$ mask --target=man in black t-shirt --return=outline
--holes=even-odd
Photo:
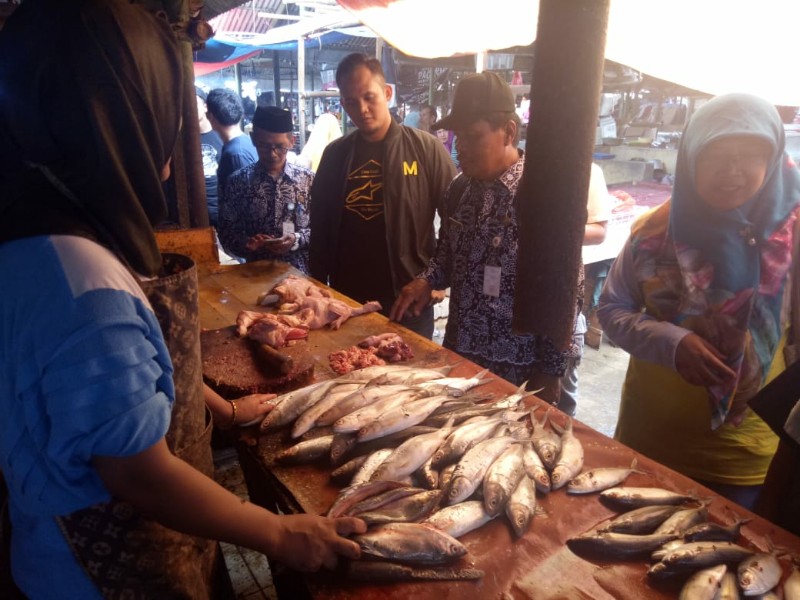
[[[218,180],[217,175],[218,161],[222,151],[223,142],[220,136],[212,127],[207,115],[207,108],[206,104],[207,94],[202,88],[195,86],[200,136],[201,153],[205,182],[206,195],[210,225],[216,228],[218,224]]]

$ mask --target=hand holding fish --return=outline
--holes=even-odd
[[[275,552],[264,552],[269,556],[279,560],[292,569],[308,572],[316,571],[322,568],[333,569],[337,566],[339,556],[351,559],[359,559],[361,551],[358,543],[345,538],[353,534],[364,534],[368,528],[362,519],[351,517],[330,518],[304,514],[280,516],[275,522],[278,527],[274,543]]]
[[[276,403],[272,402],[276,397],[276,394],[252,394],[235,400],[237,408],[237,416],[236,420],[238,425],[248,425],[258,423],[262,421],[264,416],[274,408]]]
[[[432,291],[430,286],[425,279],[414,279],[403,287],[390,312],[390,320],[399,321],[408,313],[414,316],[419,316],[424,308],[431,304]]]
[[[736,373],[724,363],[725,356],[706,340],[694,333],[689,333],[679,342],[675,356],[675,370],[690,384],[706,386],[718,385],[731,382],[736,378]]]

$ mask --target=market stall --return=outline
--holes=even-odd
[[[420,581],[386,584],[352,582],[344,570],[297,578],[313,598],[618,598],[677,598],[683,579],[656,582],[646,574],[651,562],[646,557],[628,560],[593,556],[582,558],[571,551],[565,543],[621,512],[600,501],[598,494],[572,495],[561,489],[539,496],[537,512],[530,529],[518,540],[503,515],[460,538],[469,552],[452,567],[478,569],[486,574],[474,581]],[[585,451],[584,468],[629,466],[635,458],[637,471],[623,485],[667,489],[688,494],[708,504],[709,519],[726,525],[743,518],[750,519],[743,527],[739,544],[766,551],[773,547],[800,553],[800,539],[720,497],[692,481],[640,455],[576,421],[574,430]],[[242,433],[239,449],[252,501],[286,511],[325,514],[335,500],[341,486],[330,481],[331,466],[323,459],[297,466],[278,465],[274,458],[291,444],[286,428],[263,436],[253,427]],[[231,327],[240,310],[257,310],[255,299],[291,272],[285,264],[266,261],[234,266],[213,266],[200,268],[200,307],[202,328],[209,330]],[[398,331],[414,350],[414,366],[455,365],[451,376],[472,376],[481,368],[373,313],[349,320],[337,332],[326,329],[310,331],[307,341],[300,342],[315,366],[315,380],[324,380],[335,376],[328,363],[328,353],[353,345],[367,335]],[[496,378],[480,390],[501,395],[514,392],[514,385]],[[554,410],[552,420],[563,426],[567,417]],[[781,559],[784,580],[791,571],[788,560]],[[536,398],[526,400],[533,407],[545,404]]]

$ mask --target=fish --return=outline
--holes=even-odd
[[[361,455],[363,456],[358,456],[348,461],[331,472],[331,479],[335,480],[340,479],[351,479],[352,477],[364,463],[367,459],[369,455]]]
[[[492,379],[489,375],[489,369],[485,369],[469,378],[461,377],[448,377],[430,380],[425,382],[419,383],[418,386],[424,389],[427,388],[438,389],[438,386],[443,386],[448,389],[450,395],[460,395],[476,387],[489,383]]]
[[[300,442],[280,452],[275,459],[278,463],[291,465],[302,464],[313,461],[330,453],[333,436],[329,435]]]
[[[478,417],[484,417],[496,415],[501,411],[491,405],[477,405],[473,407],[457,410],[445,415],[433,415],[424,421],[423,424],[433,426],[441,426],[449,416],[453,416],[455,425],[463,424],[471,419]]]
[[[432,433],[420,435],[410,438],[397,447],[376,470],[372,475],[372,479],[383,479],[396,480],[414,473],[431,457],[450,433],[452,426],[452,418],[445,427]]]
[[[483,497],[484,505],[488,513],[493,516],[500,514],[525,473],[523,459],[523,450],[521,444],[511,444],[492,462],[483,479]]]
[[[392,523],[375,527],[362,534],[351,537],[359,545],[363,554],[415,565],[438,565],[450,563],[467,554],[467,549],[461,542],[444,532],[429,526],[417,523]]]
[[[745,559],[737,566],[737,574],[738,582],[745,596],[752,596],[765,593],[776,587],[782,577],[782,570],[779,562],[773,554],[763,553],[758,553]]]
[[[428,517],[423,523],[444,531],[455,538],[459,538],[467,533],[484,525],[497,516],[489,514],[484,507],[484,503],[478,500],[470,500],[442,508]]]
[[[550,477],[552,489],[559,489],[565,485],[579,473],[583,467],[584,457],[583,445],[573,433],[572,419],[568,417],[566,426],[561,437],[561,450],[555,463]]]
[[[539,456],[533,447],[532,441],[522,444],[523,450],[523,462],[526,474],[532,479],[537,490],[544,494],[548,494],[551,490],[551,486],[550,475]]]
[[[708,518],[708,514],[706,504],[702,504],[698,507],[679,510],[667,519],[656,529],[656,533],[675,533],[680,536],[684,535],[686,531],[698,524],[702,523]],[[686,540],[687,542],[692,540]]]
[[[330,381],[321,381],[278,397],[280,400],[272,411],[266,415],[260,426],[260,431],[271,431],[287,425],[300,415],[303,411],[307,410],[316,399],[320,399],[313,393],[321,388],[326,389],[334,384]]]
[[[599,532],[609,532],[633,534],[646,534],[653,533],[657,527],[661,524],[669,517],[680,509],[675,505],[653,505],[639,508],[623,513],[596,530]]]
[[[448,487],[457,466],[457,463],[453,463],[446,466],[440,470],[439,475],[439,483],[438,485],[439,489],[446,490]]]
[[[526,388],[528,382],[526,380],[518,387],[516,391],[502,399],[501,399],[494,403],[495,408],[514,409],[520,405],[520,403],[526,398],[532,396],[542,390],[527,391]]]
[[[800,571],[795,564],[793,565],[791,573],[784,582],[783,587],[784,596],[785,600],[800,600]]]
[[[444,465],[458,460],[471,448],[478,443],[492,436],[503,423],[500,419],[484,417],[479,420],[467,424],[463,424],[452,431],[432,457],[432,466],[439,469]]]
[[[424,368],[405,366],[400,366],[380,374],[370,379],[367,385],[371,387],[392,384],[411,386],[448,376],[454,365],[435,368]]]
[[[351,485],[370,481],[374,472],[380,465],[393,451],[391,448],[383,448],[372,453],[356,473],[351,481]]]
[[[416,475],[417,479],[425,486],[429,489],[439,489],[439,472],[431,467],[431,457],[417,470]]]
[[[579,474],[570,481],[567,485],[567,493],[574,494],[585,494],[603,491],[603,490],[618,486],[623,483],[628,476],[633,473],[643,474],[643,472],[636,469],[637,460],[634,458],[630,466],[626,468],[605,467],[590,469]]]
[[[654,550],[651,555],[651,559],[655,561],[661,561],[662,558],[674,550],[687,543],[684,539],[680,537],[672,541],[666,543],[658,549]]]
[[[369,526],[400,522],[415,522],[428,517],[438,505],[443,492],[439,490],[427,490],[395,500],[373,510],[358,513],[357,517],[361,519]]]
[[[749,519],[741,519],[728,526],[724,526],[717,523],[711,522],[701,523],[690,528],[684,532],[684,538],[687,542],[702,541],[735,541],[740,535],[741,526],[751,520]]]
[[[341,490],[328,511],[326,517],[335,518],[343,515],[350,510],[353,505],[364,499],[381,493],[387,490],[405,487],[402,483],[390,481],[376,481],[355,485],[351,485]]]
[[[520,480],[505,506],[505,513],[517,538],[521,537],[526,533],[535,514],[536,508],[536,493],[533,481],[525,474]]]
[[[737,576],[734,572],[727,570],[720,583],[720,588],[714,600],[740,600],[741,596],[739,588]]]
[[[376,450],[389,447],[393,448],[412,437],[436,431],[438,428],[429,427],[420,425],[416,425],[374,440],[359,442],[356,433],[342,434],[335,434],[331,450],[331,464],[336,466],[352,454],[359,455],[370,454]]]
[[[350,580],[368,582],[393,582],[427,580],[474,580],[484,578],[485,572],[479,569],[471,568],[445,567],[414,567],[391,562],[358,560],[350,562],[346,574],[346,579]]]
[[[694,501],[698,500],[694,496],[670,491],[662,488],[648,487],[629,487],[619,486],[603,490],[600,494],[601,499],[611,502],[618,506],[635,508],[644,506],[653,505],[681,504],[690,501]]]
[[[544,415],[541,421],[537,421],[534,416],[535,408],[531,410],[530,416],[533,428],[531,440],[536,451],[547,469],[552,470],[557,460],[561,450],[561,437],[546,426],[549,418],[549,409]]]
[[[357,435],[360,442],[376,439],[420,423],[444,400],[447,396],[432,396],[410,401],[400,406],[386,411],[369,424],[358,430]]]
[[[373,365],[346,373],[337,377],[335,381],[343,382],[362,381],[367,385],[372,381],[383,375],[396,372],[403,372],[410,373],[413,367],[406,365]]]
[[[317,418],[316,422],[317,426],[331,425],[340,418],[361,408],[372,404],[381,398],[389,396],[409,390],[408,386],[396,385],[389,385],[377,387],[364,387],[352,393],[344,398]]]
[[[385,505],[410,496],[427,491],[421,488],[410,486],[402,486],[404,487],[391,488],[374,495],[367,497],[352,505],[345,514],[348,516],[357,516],[365,512],[373,511]]]
[[[683,545],[666,554],[660,561],[674,570],[697,570],[723,563],[738,563],[754,555],[754,551],[730,542],[692,542]]]
[[[619,533],[592,531],[567,540],[567,545],[574,553],[579,555],[586,554],[618,559],[644,557],[650,555],[652,551],[669,541],[677,538],[676,534],[656,534],[638,535]]]
[[[481,483],[486,472],[493,461],[514,441],[512,437],[504,436],[484,440],[466,452],[457,465],[448,486],[445,499],[446,504],[450,505],[458,503],[470,496]]]
[[[359,442],[355,433],[350,433],[348,434],[334,434],[334,438],[331,445],[330,456],[330,461],[332,466],[338,466],[350,455],[352,451]]]
[[[722,564],[699,571],[691,576],[683,586],[680,592],[679,600],[713,600],[721,586],[721,581],[727,570],[726,565]]]
[[[327,391],[327,395],[318,402],[298,416],[293,425],[291,434],[293,438],[299,437],[317,425],[316,420],[321,415],[348,395],[361,388],[363,384],[359,383],[337,383],[337,384]]]
[[[338,433],[343,433],[358,432],[358,430],[374,421],[378,416],[390,410],[420,397],[419,390],[407,389],[407,390],[383,397],[378,399],[372,403],[339,418],[333,424],[333,430]]]

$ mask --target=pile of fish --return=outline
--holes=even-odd
[[[597,526],[590,531],[567,541],[568,546],[575,554],[613,559],[649,558],[654,561],[647,574],[654,580],[676,580],[682,582],[680,598],[684,600],[711,600],[717,598],[731,599],[766,594],[777,587],[782,577],[782,568],[775,553],[759,552],[738,543],[741,527],[749,520],[740,519],[727,526],[708,520],[707,502],[693,496],[656,488],[614,487],[601,492],[601,497],[606,504],[627,510],[618,516]],[[795,573],[784,583],[784,597],[800,599],[800,574]]]

